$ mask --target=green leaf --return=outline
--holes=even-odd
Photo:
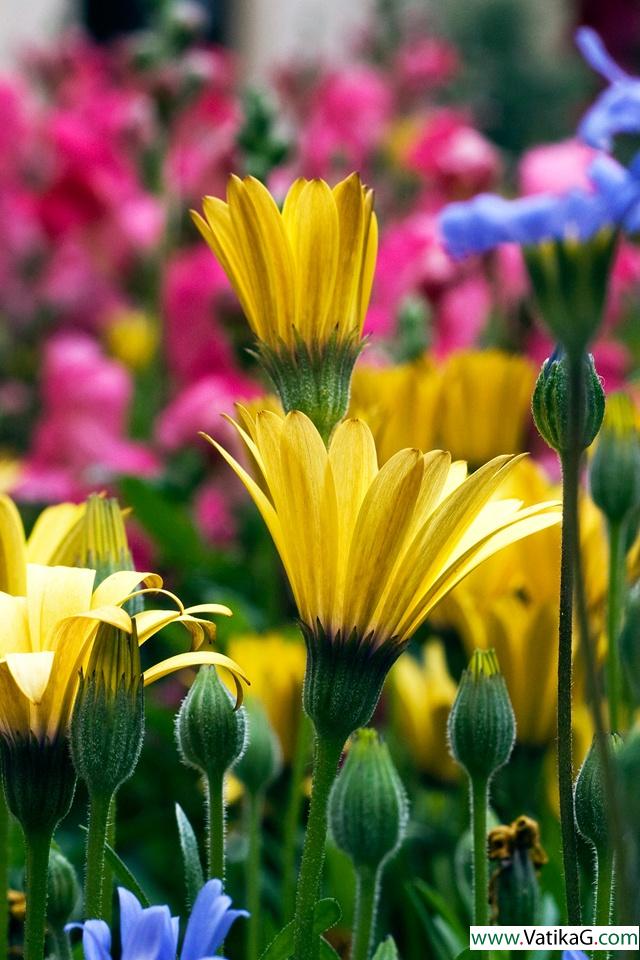
[[[373,960],[399,960],[399,956],[396,944],[392,936],[388,936],[384,941],[379,944],[373,956]]]
[[[204,884],[204,877],[196,835],[186,815],[180,805],[176,802],[175,811],[183,862],[185,878],[187,908],[191,907]]]
[[[438,915],[442,918],[453,933],[463,942],[466,940],[467,936],[466,932],[448,901],[436,890],[421,879],[415,879],[414,885],[418,893],[423,899],[430,910]]]
[[[261,956],[260,960],[288,960],[293,956],[295,924],[292,920],[280,931]],[[313,929],[314,935],[321,937],[324,932],[338,923],[341,917],[341,910],[337,901],[332,898],[326,898],[317,902],[314,913],[314,925]],[[334,960],[336,954],[327,942],[321,939],[321,956],[329,960]]]
[[[440,915],[432,916],[423,899],[418,893],[413,884],[408,884],[406,888],[409,900],[415,908],[422,925],[428,941],[432,948],[432,952],[436,960],[454,960],[461,949],[462,945],[456,935]]]

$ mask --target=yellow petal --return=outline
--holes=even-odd
[[[26,601],[26,597],[19,597],[4,593],[0,593],[0,657],[10,652],[27,652],[31,650]]]
[[[47,508],[40,513],[34,525],[27,542],[27,556],[28,562],[46,565],[54,565],[58,559],[56,556],[78,522],[85,512],[85,504],[62,503]]]
[[[95,589],[91,606],[97,607],[122,603],[132,594],[142,582],[151,590],[161,589],[163,581],[159,575],[145,572],[123,570],[115,572],[103,580]]]
[[[359,176],[354,173],[334,187],[333,191],[339,219],[339,246],[338,269],[331,313],[338,321],[348,326],[356,311],[355,307],[359,285],[359,276],[363,258],[365,226],[364,219],[365,215],[363,189]]]
[[[55,654],[51,651],[40,651],[42,652],[12,653],[6,655],[5,661],[10,672],[19,689],[32,704],[39,704],[50,681]]]
[[[60,567],[52,567],[30,564],[27,569],[27,607],[31,646],[34,651],[55,649],[55,632],[62,620],[91,608],[92,590],[96,571],[80,568]]]
[[[378,227],[376,215],[371,211],[369,218],[365,241],[362,266],[359,274],[360,280],[357,303],[357,317],[358,329],[362,331],[370,299],[376,267],[378,244]],[[372,205],[373,197],[367,202]]]
[[[236,691],[236,708],[241,705],[244,693],[242,683],[249,685],[250,682],[238,664],[229,658],[221,654],[209,651],[200,651],[180,654],[169,658],[155,665],[144,672],[144,682],[146,686],[171,673],[187,667],[209,664],[224,669],[232,676]]]
[[[24,529],[20,515],[14,502],[6,495],[0,493],[0,591],[17,596],[24,596],[26,592],[26,554]]]

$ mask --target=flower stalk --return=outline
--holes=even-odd
[[[45,947],[46,914],[48,883],[49,852],[54,831],[44,829],[40,831],[25,831],[26,863],[26,874],[25,878],[27,907],[26,911],[24,941],[24,960],[43,960]]]
[[[297,836],[303,797],[302,787],[310,744],[310,726],[308,718],[303,712],[300,716],[290,774],[290,780],[284,828],[283,846],[282,893],[283,919],[288,920],[293,913],[295,908]]]
[[[225,868],[225,841],[226,815],[224,797],[224,774],[219,771],[209,771],[206,780],[207,806],[207,875],[210,880],[216,878],[224,880]]]
[[[355,909],[354,932],[351,956],[351,960],[368,960],[370,955],[375,933],[375,923],[380,883],[381,865],[374,869],[367,865],[361,865],[357,871],[356,902]]]
[[[474,924],[481,926],[488,925],[488,868],[487,845],[487,811],[489,799],[488,778],[480,776],[474,776],[470,781],[470,796],[473,850],[473,887],[474,909]]]
[[[90,792],[89,799],[89,818],[86,851],[86,866],[84,900],[84,913],[88,918],[97,919],[103,919],[107,894],[104,888],[105,858],[105,849],[109,824],[109,816],[112,797],[105,793],[95,792]]]

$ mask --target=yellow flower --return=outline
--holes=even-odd
[[[290,638],[278,633],[267,633],[263,635],[250,634],[233,637],[228,646],[228,655],[241,666],[251,664],[252,692],[264,705],[270,721],[280,741],[284,760],[289,762],[293,755],[301,717],[301,694],[304,676],[306,655],[304,645],[296,638]]]
[[[372,192],[362,185],[357,174],[353,174],[332,189],[322,180],[296,180],[290,188],[281,212],[266,188],[257,179],[230,177],[227,190],[227,202],[207,195],[203,200],[204,218],[193,211],[194,222],[224,269],[237,295],[252,330],[258,339],[275,351],[296,345],[296,335],[309,345],[325,345],[335,333],[339,341],[360,338],[370,295],[377,249],[377,229]]]
[[[456,696],[457,686],[449,673],[442,644],[436,640],[428,643],[422,650],[420,660],[410,656],[402,657],[394,666],[389,677],[391,700],[392,725],[397,732],[402,743],[407,747],[420,770],[440,781],[452,781],[458,777],[458,769],[449,752],[447,745],[447,719]]]
[[[63,547],[71,531],[85,513],[85,504],[62,503],[45,509],[39,516],[28,539],[26,538],[23,523],[15,503],[6,495],[0,493],[0,591],[20,596],[26,593],[26,563],[50,564],[60,562],[57,555]]]
[[[442,392],[442,375],[434,360],[425,356],[416,361],[398,366],[378,368],[362,364],[356,367],[352,382],[350,415],[365,420],[371,429],[375,439],[380,462],[384,463],[394,454],[404,448],[414,446],[422,450],[430,450],[438,446],[436,429],[444,398]]]
[[[447,596],[431,617],[436,627],[456,629],[467,651],[495,648],[507,685],[516,717],[518,741],[529,745],[546,746],[555,736],[556,685],[560,554],[560,527],[549,527],[522,542],[515,543],[488,560]],[[585,577],[592,624],[601,629],[606,583],[606,540],[602,521],[594,505],[584,497],[581,503],[582,552],[585,562]],[[540,467],[530,460],[521,460],[500,492],[515,497],[528,504],[553,497],[557,492]],[[578,674],[577,693],[582,688]]]
[[[0,592],[0,732],[9,743],[32,735],[39,741],[52,741],[66,734],[78,686],[79,671],[87,663],[99,624],[108,623],[128,633],[133,631],[132,619],[121,607],[141,583],[157,593],[163,583],[157,575],[122,570],[107,578],[94,589],[95,571],[89,569],[29,564],[26,569],[26,588],[23,596]],[[232,673],[240,698],[242,681],[247,681],[243,671],[228,658],[200,647],[215,634],[215,624],[200,618],[199,613],[230,615],[228,608],[214,604],[205,604],[185,609],[176,597],[176,610],[146,610],[134,617],[140,645],[170,622],[182,622],[193,637],[192,651],[171,657],[151,667],[144,674],[145,685],[182,667],[203,663],[217,664]]]
[[[318,622],[327,636],[347,638],[352,633],[369,647],[391,646],[395,656],[439,600],[483,560],[515,540],[558,522],[560,515],[555,501],[522,508],[519,501],[492,499],[518,460],[510,456],[498,457],[468,478],[464,463],[452,463],[449,454],[437,450],[423,455],[416,449],[399,451],[379,470],[375,445],[370,429],[361,420],[347,419],[335,429],[328,451],[310,420],[298,411],[282,417],[266,411],[235,425],[262,474],[257,484],[228,452],[208,437],[239,476],[260,510],[282,559],[302,621],[312,630]]]
[[[121,310],[108,317],[105,336],[107,347],[110,354],[134,371],[145,369],[154,357],[158,343],[158,333],[157,326],[149,315],[142,311],[136,310]]]

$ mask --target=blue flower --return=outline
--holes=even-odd
[[[563,951],[562,956],[562,960],[588,960],[587,954],[582,951],[574,950],[568,951]]]
[[[598,149],[611,151],[615,135],[622,133],[640,133],[640,79],[632,77],[613,61],[597,33],[589,28],[583,27],[576,32],[576,43],[587,63],[609,83],[609,87],[600,95],[581,121],[579,128],[579,136],[588,144]]]
[[[135,896],[124,888],[119,888],[120,918],[121,960],[175,960],[178,951],[179,919],[172,917],[167,905],[143,908]],[[188,922],[179,960],[215,960],[215,951],[225,939],[234,921],[241,916],[248,917],[246,910],[231,910],[231,899],[222,893],[222,883],[216,879],[207,882],[198,895]],[[67,924],[66,930],[83,929],[82,943],[86,960],[111,960],[111,934],[106,922],[99,920],[88,920],[81,924]]]
[[[469,201],[449,204],[440,215],[440,225],[445,245],[452,257],[459,258],[488,251],[501,244],[511,242],[526,246],[540,243],[546,240],[568,238],[585,241],[603,228],[613,226],[617,221],[618,204],[613,204],[609,193],[576,189],[562,195],[542,194],[509,201],[499,196],[482,194]]]

